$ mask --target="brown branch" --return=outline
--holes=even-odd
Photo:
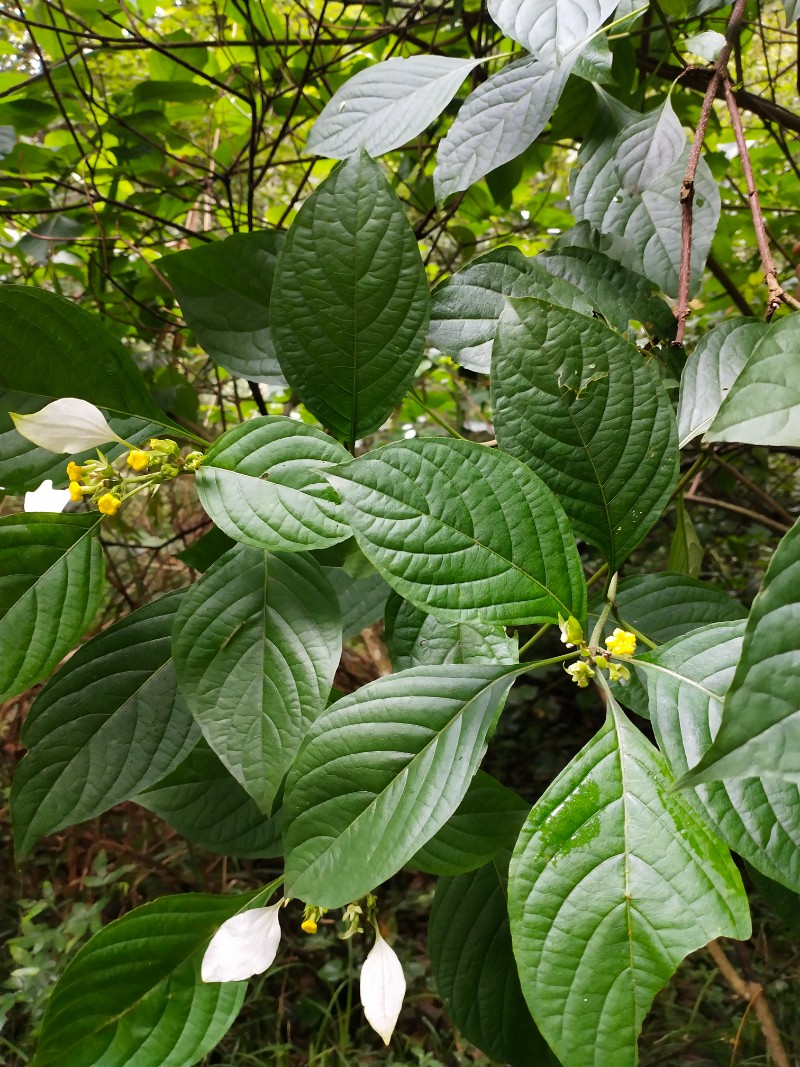
[[[792,1067],[782,1043],[777,1025],[765,995],[764,987],[758,982],[745,980],[734,968],[718,941],[714,940],[708,945],[707,949],[720,973],[735,994],[748,1002],[745,1015],[753,1008],[763,1035],[768,1052],[777,1067]]]
[[[791,525],[795,522],[795,517],[778,503],[770,495],[732,464],[728,462],[720,455],[716,453],[711,453],[711,457],[714,462],[728,472],[775,513]]]
[[[726,75],[723,79],[723,87],[743,171],[756,239],[768,292],[766,318],[770,319],[781,303],[786,303],[796,309],[800,308],[800,303],[788,294],[777,280],[777,269],[770,249],[747,145],[738,107],[732,93],[729,79]]]
[[[725,291],[730,297],[736,307],[743,315],[754,318],[756,314],[725,270],[712,254],[708,255],[707,266],[712,275],[719,281]]]
[[[685,323],[689,313],[689,296],[691,265],[694,183],[704,139],[714,100],[727,70],[727,64],[734,44],[737,39],[747,0],[736,0],[729,21],[726,33],[726,44],[722,49],[716,63],[713,74],[706,90],[679,197],[682,216],[681,260],[679,275],[678,298],[676,313],[677,327],[674,345],[683,345]]]
[[[703,495],[698,495],[691,491],[684,496],[685,502],[702,504],[707,506],[729,511],[746,517],[784,535],[790,530],[791,524],[782,523],[745,507],[721,500]]]

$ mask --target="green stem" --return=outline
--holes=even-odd
[[[463,441],[468,440],[426,404],[413,387],[409,391],[411,396],[426,413],[439,425],[454,437]]]
[[[552,624],[546,623],[540,627],[528,641],[519,648],[519,654],[520,656],[537,642],[544,633],[550,628]]]
[[[606,601],[596,624],[592,632],[589,643],[590,647],[596,647],[602,635],[605,624],[610,614],[614,607],[618,577],[616,572],[610,579],[606,595]]]

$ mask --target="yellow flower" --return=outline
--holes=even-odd
[[[611,636],[606,639],[606,646],[611,653],[620,656],[634,655],[636,647],[636,638],[634,634],[616,627]]]
[[[307,919],[301,923],[301,928],[305,933],[310,934],[316,934],[318,927],[317,922],[312,919]]]
[[[147,452],[133,448],[128,454],[127,461],[128,466],[134,470],[139,471],[147,469],[149,462],[149,456]]]
[[[574,683],[581,688],[587,688],[589,681],[594,676],[595,672],[586,661],[581,660],[573,663],[565,667],[566,672],[570,675]]]
[[[70,461],[67,466],[66,471],[67,475],[71,482],[78,482],[82,481],[84,472],[82,467],[77,464],[73,461]],[[76,499],[74,495],[72,499]]]
[[[629,670],[626,666],[619,664],[613,663],[608,666],[609,676],[609,680],[612,682],[618,682],[625,684],[629,681],[631,676]]]
[[[83,498],[83,493],[80,485],[78,481],[72,480],[69,485],[70,500],[74,502],[80,502]]]
[[[121,503],[120,499],[111,493],[105,493],[98,499],[97,503],[98,509],[102,514],[111,516],[115,515],[119,508]]]

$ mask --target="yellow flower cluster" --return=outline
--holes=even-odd
[[[636,644],[636,638],[634,634],[616,627],[611,635],[606,640],[606,648],[613,654],[619,656],[629,656],[635,654]]]

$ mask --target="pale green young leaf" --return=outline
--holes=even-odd
[[[773,323],[752,350],[741,372],[733,383],[706,435],[706,441],[729,441],[758,445],[800,447],[800,368],[796,357],[800,338],[800,315],[794,313]]]
[[[201,503],[218,527],[234,539],[254,547],[276,551],[293,551],[326,547],[344,540],[351,535],[335,493],[321,473],[326,468],[349,460],[349,454],[337,442],[314,427],[281,416],[267,416],[242,423],[221,436],[207,452],[197,476],[197,487]]]
[[[482,622],[509,625],[557,620],[559,613],[582,618],[585,610],[585,581],[569,524],[557,499],[524,464],[501,452],[463,441],[444,438],[430,438],[385,446],[330,474],[362,551],[398,593],[413,604],[448,621],[478,619]]]
[[[284,777],[294,759],[304,734],[326,703],[341,650],[341,622],[337,599],[320,566],[304,553],[271,554],[240,544],[226,553],[187,592],[175,623],[173,646],[175,665],[183,694],[209,745],[266,815],[270,813]]]
[[[558,497],[579,535],[602,550],[613,573],[636,546],[661,515],[678,475],[677,431],[672,406],[656,373],[632,345],[596,320],[535,300],[507,300],[493,350],[492,398],[499,446],[527,464]]]
[[[766,323],[755,319],[737,318],[723,323],[703,335],[694,352],[687,358],[681,378],[678,412],[679,446],[683,447],[708,429],[751,354],[769,328]]]
[[[634,1067],[637,1061],[637,1038],[644,1018],[657,992],[664,987],[686,955],[720,936],[747,938],[751,932],[747,900],[738,872],[727,851],[705,827],[685,797],[670,792],[671,777],[665,760],[629,722],[610,694],[607,723],[560,774],[533,808],[516,846],[509,878],[509,910],[512,937],[524,994],[537,1026],[558,1057],[572,1067]]]
[[[646,681],[652,722],[659,747],[667,758],[676,777],[685,774],[709,747],[719,727],[723,703],[741,654],[745,622],[715,624],[698,629],[640,657],[640,661],[651,665],[639,671]],[[710,782],[685,791],[687,796],[697,804],[704,817],[731,848],[767,876],[800,893],[800,790],[796,784],[769,777],[755,777]]]
[[[800,524],[799,520],[780,542],[769,565],[761,588],[753,603],[747,623],[741,657],[723,705],[722,721],[713,743],[700,760],[680,781],[683,786],[730,778],[773,777],[800,784],[800,688],[797,683],[800,666]]]
[[[313,723],[287,779],[284,806],[284,839],[286,850],[286,893],[334,909],[366,894],[399,870],[442,827],[458,808],[485,750],[485,740],[518,667],[449,664],[437,667],[420,667],[378,679],[332,705]]]
[[[24,723],[21,739],[29,751],[15,772],[11,800],[17,857],[22,858],[38,838],[102,813],[169,774],[191,750],[200,734],[177,688],[177,681],[171,659],[171,630],[184,591],[168,594],[128,615],[84,644],[62,667],[36,698]]]
[[[101,515],[95,512],[89,514],[18,514],[0,518],[0,646],[4,650],[0,660],[0,700],[6,700],[42,680],[74,646],[89,627],[100,604],[104,586],[104,559],[98,539]]]
[[[307,144],[308,151],[336,159],[345,159],[363,147],[373,158],[400,147],[416,137],[441,113],[456,93],[469,72],[481,63],[482,59],[463,59],[438,55],[416,55],[405,58],[395,57],[358,70],[330,99],[312,127]]]
[[[447,133],[439,144],[434,180],[436,199],[440,202],[453,193],[464,190],[496,168],[520,155],[542,131],[553,113],[568,79],[574,58],[555,66],[531,57],[526,57],[508,65],[482,82],[467,98]]]

